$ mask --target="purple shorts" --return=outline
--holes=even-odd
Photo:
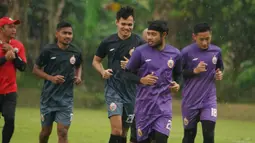
[[[183,125],[185,129],[190,129],[196,127],[198,122],[202,120],[207,120],[211,121],[216,122],[217,118],[217,104],[212,104],[212,105],[201,108],[195,109],[188,107],[182,107],[182,109]]]

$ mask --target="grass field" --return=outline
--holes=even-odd
[[[69,132],[69,143],[107,143],[110,131],[109,122],[107,118],[107,112],[100,110],[78,109],[74,109],[74,115],[73,122]],[[216,143],[255,143],[255,132],[254,130],[255,126],[255,122],[253,121],[227,120],[219,119],[217,123],[216,132]],[[31,108],[18,108],[17,111],[16,123],[16,127],[14,135],[11,143],[38,143],[38,134],[40,130],[40,122],[39,109]],[[173,126],[169,140],[169,143],[181,143],[181,140],[183,132],[181,118],[180,116],[174,115],[173,122]],[[56,129],[54,128],[53,132],[50,138],[49,143],[57,143]],[[198,134],[196,139],[196,143],[202,143],[201,129],[199,127]],[[3,121],[1,118],[0,122],[2,127]]]

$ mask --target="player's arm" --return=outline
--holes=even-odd
[[[105,70],[102,64],[102,62],[104,58],[107,54],[107,45],[103,42],[101,42],[93,59],[92,65],[96,70],[97,72],[101,74],[104,79],[107,79],[111,77],[112,75],[112,71],[113,73],[112,69],[107,69]]]
[[[0,58],[0,66],[4,65],[5,64],[7,60],[5,56],[1,57]]]
[[[224,71],[224,66],[222,58],[222,56],[221,52],[219,52],[218,57],[218,59],[216,65],[216,70],[219,69],[219,70]]]
[[[202,61],[194,68],[189,66],[188,63],[187,56],[185,52],[184,54],[183,50],[181,54],[182,70],[182,74],[184,78],[190,78],[194,77],[198,75],[202,72],[205,72],[206,70],[206,68],[207,64]]]
[[[132,55],[127,65],[125,70],[126,72],[126,76],[127,80],[131,80],[133,82],[137,84],[150,85],[151,85],[155,84],[158,78],[157,77],[153,75],[153,73],[148,75],[144,77],[140,77],[134,73],[137,73],[138,70],[142,64],[141,55],[141,53],[137,50],[135,50]]]
[[[221,50],[218,55],[218,59],[216,64],[216,68],[215,79],[218,80],[222,80],[223,78],[223,73],[224,67],[222,58],[221,54]]]
[[[82,60],[83,62],[82,58],[82,54],[80,54],[78,58],[78,61],[76,63],[76,70],[75,77],[75,81],[74,81],[76,85],[77,85],[81,84],[82,80],[81,81],[82,77]]]
[[[50,80],[50,75],[45,72],[44,72],[43,68],[48,64],[49,60],[48,61],[49,57],[47,49],[43,49],[36,61],[36,63],[34,65],[33,69],[33,73],[39,77],[46,80]]]
[[[25,71],[27,63],[25,51],[25,49],[23,45],[20,46],[22,46],[19,51],[15,51],[14,49],[15,57],[15,59],[13,61],[15,68],[16,68],[20,71]]]
[[[173,69],[173,80],[179,84],[181,83],[182,79],[182,61],[180,56],[179,56],[176,61],[175,65]]]

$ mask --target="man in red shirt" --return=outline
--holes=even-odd
[[[4,17],[0,19],[0,111],[1,111],[4,118],[5,123],[2,132],[2,143],[9,143],[13,134],[14,128],[15,111],[16,107],[17,92],[16,73],[16,68],[20,71],[24,71],[26,67],[26,62],[25,49],[22,43],[18,40],[14,39],[16,34],[16,25],[21,23],[20,22],[19,20],[12,20],[12,19],[8,17]]]

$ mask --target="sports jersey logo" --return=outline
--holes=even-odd
[[[117,105],[116,104],[112,102],[109,107],[111,111],[115,111],[117,109]]]
[[[138,136],[140,136],[140,138],[143,134],[141,129],[139,127],[137,131]]]
[[[185,117],[183,120],[184,125],[187,126],[189,123],[188,119]]]
[[[217,63],[217,57],[214,55],[212,59],[212,63],[215,64]]]
[[[174,64],[174,62],[171,57],[169,61],[168,59],[168,63],[167,63],[169,68],[173,68]]]
[[[75,64],[76,60],[75,56],[74,55],[70,58],[70,62],[72,65]]]

